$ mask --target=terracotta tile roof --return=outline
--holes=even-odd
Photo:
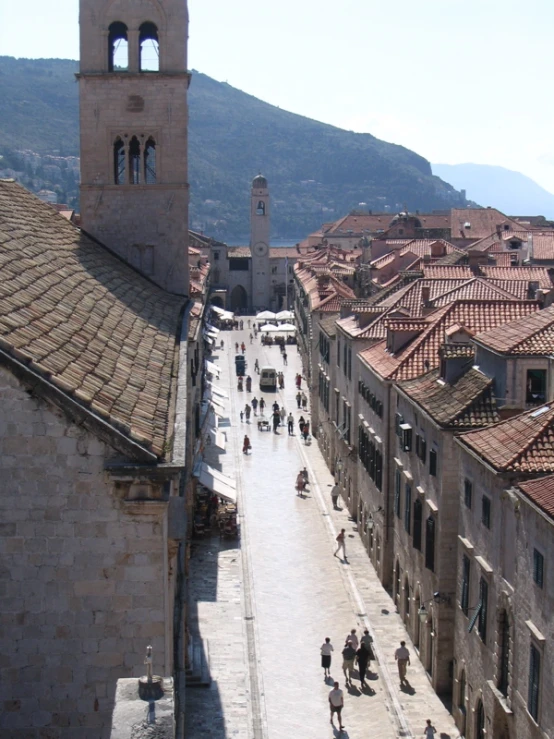
[[[424,264],[422,268],[424,277],[427,279],[470,279],[474,277],[474,274],[468,266],[460,265],[448,265]]]
[[[439,355],[441,359],[465,358],[470,359],[474,358],[475,354],[475,348],[473,344],[449,343],[444,343],[439,350]]]
[[[438,309],[424,319],[427,326],[419,335],[395,354],[388,353],[386,342],[381,342],[361,352],[359,356],[371,368],[384,378],[400,380],[409,379],[419,376],[438,366],[439,362],[439,348],[443,344],[447,330],[455,324],[473,332],[480,332],[509,322],[538,310],[540,306],[534,301],[484,301],[460,300]],[[386,315],[369,329],[375,334],[389,316]]]
[[[325,332],[329,337],[333,337],[336,335],[337,323],[337,319],[335,315],[325,315],[319,320],[319,325]]]
[[[538,474],[554,472],[554,402],[539,408],[528,411],[480,431],[471,431],[460,436],[459,440],[461,444],[471,450],[498,472],[521,474]]]
[[[528,498],[552,518],[554,518],[554,475],[553,475],[522,483],[519,483],[518,487],[522,492]]]
[[[407,308],[413,317],[420,316],[423,311],[423,290],[429,288],[429,300],[433,303],[443,294],[450,294],[457,289],[462,287],[469,281],[466,279],[434,279],[430,280],[422,279],[418,279],[411,282],[407,285],[391,295],[386,297],[382,300],[377,302],[377,305],[387,308],[398,307]],[[455,296],[449,298],[448,302],[455,300]]]
[[[474,339],[480,344],[498,353],[513,355],[540,356],[548,356],[554,354],[554,305],[528,316],[483,333],[478,334]]]
[[[451,226],[451,237],[456,237],[482,239],[496,231],[497,225],[507,225],[513,230],[520,230],[522,226],[514,220],[494,208],[467,208],[465,209],[452,209],[450,214]],[[470,228],[463,228],[466,223],[470,223]]]
[[[0,342],[3,349],[21,360],[33,362],[31,367],[59,388],[133,440],[162,457],[167,438],[172,434],[172,389],[177,357],[177,337],[180,332],[184,299],[168,294],[92,240],[22,187],[12,182],[0,181]]]
[[[388,229],[395,214],[387,213],[382,214],[362,214],[358,215],[350,214],[331,224],[324,230],[324,235],[347,235],[349,231],[352,231],[352,235],[357,234],[361,235],[365,233]]]
[[[554,231],[549,231],[547,232],[533,232],[532,237],[532,259],[538,261],[554,261]]]
[[[422,408],[441,426],[460,429],[486,426],[500,421],[492,391],[493,380],[476,369],[471,368],[451,385],[439,379],[439,371],[436,370],[416,379],[399,383],[399,388]]]
[[[513,294],[504,289],[500,286],[492,284],[490,281],[480,278],[473,278],[464,284],[455,287],[439,295],[431,301],[434,307],[440,307],[456,300],[497,300],[501,299],[510,300],[519,300],[519,296]]]
[[[507,293],[514,295],[519,300],[527,300],[529,291],[529,283],[525,280],[500,280],[487,278],[487,282],[492,285],[498,287]]]
[[[443,248],[444,254],[440,255],[441,257],[452,253],[463,254],[463,250],[459,249],[444,239],[413,239],[400,250],[400,254],[403,255],[409,251],[415,255],[421,257],[432,254],[432,245],[437,245]]]
[[[499,267],[483,266],[480,271],[488,278],[495,280],[538,282],[540,288],[549,290],[554,287],[547,268],[534,266],[528,267]]]

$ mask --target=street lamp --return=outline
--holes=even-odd
[[[450,604],[450,595],[446,594],[442,594],[438,591],[434,593],[432,598],[427,600],[423,602],[418,610],[418,615],[422,623],[426,623],[428,619],[429,613],[425,607],[425,604],[430,602]]]

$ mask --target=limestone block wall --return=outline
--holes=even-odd
[[[130,515],[110,485],[102,468],[112,450],[39,400],[32,398],[7,370],[0,370],[0,579],[2,638],[0,653],[0,736],[46,739],[103,739],[108,736],[117,678],[141,675],[146,644],[154,645],[155,670],[167,675],[171,666],[164,663],[165,636],[169,621],[164,604],[164,563],[166,556],[163,515]]]

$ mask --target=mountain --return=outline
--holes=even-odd
[[[248,238],[250,181],[260,170],[268,178],[272,200],[272,230],[274,237],[301,238],[325,222],[334,220],[355,208],[397,211],[405,206],[412,210],[428,210],[464,206],[467,202],[454,188],[433,175],[428,160],[401,146],[386,143],[368,134],[356,134],[285,111],[194,71],[189,95],[190,113],[189,177],[191,188],[191,227],[221,239]],[[74,76],[79,63],[69,60],[50,59],[28,60],[0,56],[0,176],[15,176],[33,191],[52,190],[52,197],[78,208],[76,179],[78,148],[78,85]]]
[[[433,173],[451,184],[458,189],[465,189],[468,197],[477,202],[497,208],[506,214],[517,215],[528,215],[539,214],[544,216],[548,219],[554,219],[554,195],[523,174],[498,166],[473,164],[469,163],[456,165],[438,164],[432,164]]]

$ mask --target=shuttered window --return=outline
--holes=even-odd
[[[401,514],[400,498],[401,492],[401,474],[399,470],[397,470],[395,476],[395,512],[397,517],[400,518]]]
[[[414,502],[413,521],[413,547],[419,551],[421,551],[422,541],[422,505],[421,501],[418,497]]]
[[[533,578],[535,583],[541,588],[543,587],[544,575],[544,558],[542,554],[536,549],[534,549],[533,554]]]
[[[479,602],[481,607],[478,614],[477,627],[482,640],[486,643],[487,629],[488,596],[488,582],[483,578],[481,578],[479,584]]]
[[[434,516],[429,516],[426,521],[425,550],[425,565],[427,569],[434,571],[435,559],[435,530],[436,526]]]
[[[429,455],[429,471],[430,475],[435,476],[437,475],[437,453],[435,449],[431,449]]]
[[[468,616],[469,602],[470,570],[471,564],[469,557],[463,554],[462,561],[462,578],[461,585],[460,606],[465,615]]]
[[[410,535],[411,527],[411,500],[412,496],[411,493],[412,491],[410,483],[406,483],[405,487],[404,516],[404,527],[406,532]]]
[[[541,655],[538,649],[532,644],[530,648],[529,686],[528,687],[528,710],[531,716],[538,722],[539,705],[540,683]]]

